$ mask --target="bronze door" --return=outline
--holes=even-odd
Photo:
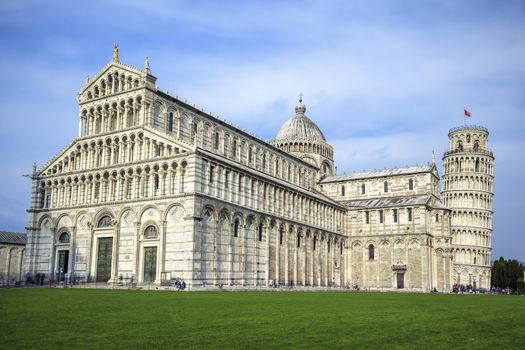
[[[404,273],[400,272],[398,272],[397,275],[397,288],[399,289],[403,289],[404,287]]]
[[[99,282],[107,282],[111,278],[112,252],[113,238],[99,238],[98,241],[97,267],[96,272],[97,270],[96,281]]]
[[[69,250],[60,250],[58,253],[58,263],[59,281],[63,281],[64,277],[64,274],[68,272],[68,270]]]
[[[145,248],[144,249],[144,282],[151,282],[155,281],[156,275],[157,252],[157,248],[155,247],[147,247]]]

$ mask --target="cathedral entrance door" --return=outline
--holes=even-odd
[[[404,273],[402,272],[398,272],[397,275],[397,288],[399,289],[403,289],[404,287]]]
[[[68,272],[68,270],[69,250],[62,250],[58,251],[58,263],[59,281],[63,281],[64,279],[64,274]]]
[[[111,278],[112,252],[113,238],[109,237],[110,238],[99,238],[98,241],[97,267],[96,272],[97,270],[96,281],[99,282],[107,282]]]
[[[156,278],[157,251],[157,247],[144,247],[144,282],[154,282]]]

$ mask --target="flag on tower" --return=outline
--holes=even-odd
[[[464,108],[464,116],[467,117],[471,117],[471,113],[467,110]]]

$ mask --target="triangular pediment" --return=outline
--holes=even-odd
[[[69,171],[73,171],[74,166],[69,167],[76,154],[82,149],[94,144],[98,145],[119,139],[141,137],[160,142],[166,146],[170,146],[175,150],[175,154],[187,153],[193,150],[195,146],[168,137],[152,129],[141,127],[135,127],[137,128],[104,134],[96,135],[89,137],[76,139],[72,141],[43,166],[39,169],[38,173],[44,176],[58,174]],[[77,171],[85,171],[91,169],[83,169]],[[119,164],[120,167],[126,164]]]
[[[78,102],[84,102],[109,95],[121,91],[145,86],[147,80],[156,79],[146,72],[137,68],[124,64],[119,61],[112,60],[99,72],[92,78],[87,78],[85,83],[78,94]],[[120,88],[115,91],[113,85],[115,79],[118,79]]]

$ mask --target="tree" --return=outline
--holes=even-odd
[[[500,288],[511,288],[516,289],[518,280],[523,277],[523,266],[516,260],[512,259],[506,260],[502,257],[500,257],[499,260],[494,261],[492,267],[492,272],[491,283],[493,287]]]

